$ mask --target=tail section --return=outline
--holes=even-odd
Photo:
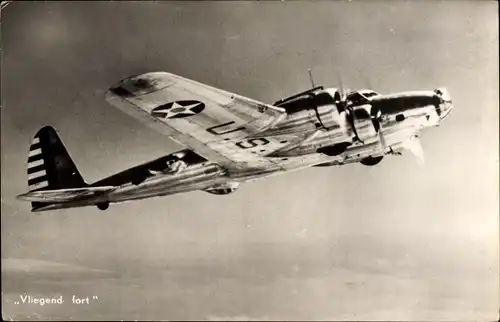
[[[29,152],[27,169],[29,192],[36,191],[52,190],[87,187],[87,185],[80,174],[58,135],[53,127],[49,126],[45,126],[38,131],[33,139]],[[44,204],[39,202],[32,202],[33,209]]]

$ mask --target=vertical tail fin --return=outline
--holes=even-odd
[[[53,126],[45,126],[38,131],[33,139],[29,153],[27,170],[29,191],[52,190],[72,188],[79,188],[87,186],[72,160]],[[42,204],[34,201],[31,205],[35,208]]]

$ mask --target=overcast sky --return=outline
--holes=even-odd
[[[4,317],[55,319],[254,319],[303,320],[319,319],[440,320],[498,319],[498,110],[498,4],[492,1],[229,2],[135,2],[13,2],[2,13],[2,209],[2,295]],[[199,192],[113,205],[104,213],[93,207],[32,214],[29,205],[14,198],[27,190],[26,159],[32,137],[44,124],[56,127],[84,178],[89,182],[174,151],[179,146],[105,103],[102,93],[123,77],[150,71],[168,71],[268,103],[309,88],[307,69],[312,68],[316,83],[336,87],[340,70],[343,84],[350,89],[371,88],[381,93],[447,87],[454,101],[454,110],[440,127],[427,130],[421,137],[427,161],[422,167],[412,155],[385,158],[377,167],[366,167],[359,164],[328,168],[315,168],[245,184],[233,195],[217,196]],[[65,295],[98,296],[99,300],[84,307],[65,304],[59,306],[13,305],[22,292],[35,296]]]

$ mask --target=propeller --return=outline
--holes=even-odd
[[[415,135],[410,138],[407,142],[406,146],[417,158],[419,164],[422,165],[425,163],[424,153],[422,148],[421,143],[417,135]]]
[[[381,130],[381,126],[380,122],[381,118],[381,112],[379,109],[372,106],[370,113],[370,117],[376,132],[379,138],[379,142],[384,152],[387,150],[387,146],[384,134]],[[347,95],[346,91],[343,86],[341,74],[338,70],[337,73],[340,89],[339,87],[340,93],[340,99],[339,103],[347,110],[347,117],[350,118],[350,121],[354,128],[353,119],[354,115],[353,114],[353,107],[347,105]]]
[[[340,103],[343,108],[348,108],[346,100],[347,100],[347,90],[343,87],[342,76],[339,70],[337,70],[337,75],[339,86],[340,98],[339,105]],[[352,109],[350,109],[348,110],[352,111]]]
[[[357,134],[356,129],[354,123],[354,114],[353,107],[348,105],[347,102],[347,92],[343,85],[342,78],[342,76],[339,70],[337,68],[337,75],[339,87],[339,92],[340,96],[338,102],[335,103],[342,109],[340,110],[345,110],[345,116],[346,120],[351,126],[354,132],[356,138],[360,139],[359,138]]]
[[[384,152],[384,154],[388,147],[386,142],[385,137],[381,128],[381,122],[380,124],[382,114],[380,110],[373,107],[372,106],[370,113],[371,119],[379,138],[379,142]],[[364,82],[368,89],[372,89],[373,88],[369,78],[363,73],[362,73],[360,69],[358,69],[359,74],[363,77]]]
[[[379,130],[377,132],[379,137],[379,141],[383,150],[384,153],[384,155],[387,149],[387,144],[383,132],[379,127]]]
[[[359,75],[367,89],[373,89],[372,82],[371,84],[370,77],[368,77],[366,73],[366,69],[361,69],[359,65],[356,69]]]
[[[387,144],[381,126],[381,117],[382,115],[381,110],[372,106],[371,108],[370,115],[372,122],[376,132],[377,133],[379,138],[379,142],[384,152],[384,155],[387,148]]]

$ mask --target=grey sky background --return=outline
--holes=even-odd
[[[357,1],[349,2],[151,2],[13,2],[2,13],[2,177],[2,317],[44,319],[192,319],[367,320],[496,320],[498,315],[498,243],[499,235],[498,212],[498,95],[498,4],[493,1]],[[311,169],[245,184],[233,195],[217,196],[199,192],[113,205],[104,213],[93,207],[37,214],[29,213],[30,206],[14,198],[27,190],[26,163],[31,138],[40,127],[49,124],[56,127],[84,178],[89,182],[177,150],[179,146],[105,103],[102,93],[123,77],[150,71],[165,70],[268,103],[310,87],[307,69],[312,67],[317,85],[338,86],[337,70],[342,72],[344,86],[351,89],[370,88],[382,93],[447,86],[454,100],[454,109],[441,127],[425,131],[421,137],[427,160],[421,167],[413,156],[387,157],[376,168],[359,165]],[[100,300],[83,307],[65,303],[61,306],[13,305],[23,292],[34,296],[65,295],[98,296]]]

